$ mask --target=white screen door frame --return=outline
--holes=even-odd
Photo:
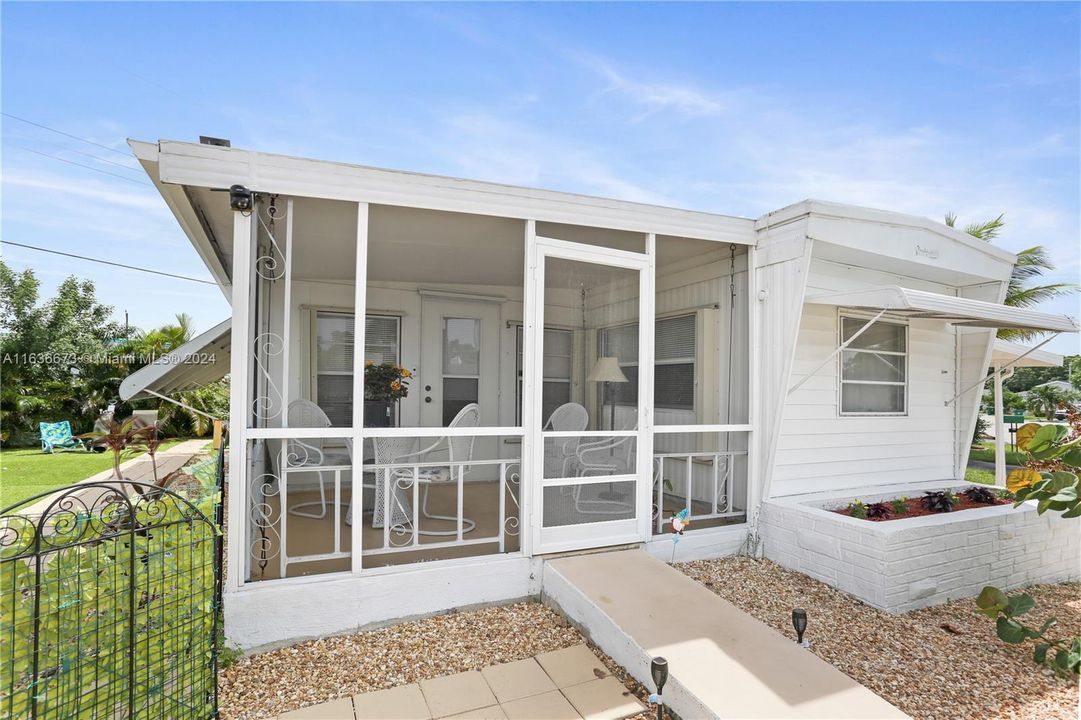
[[[542,237],[529,237],[525,345],[524,350],[525,372],[523,396],[528,395],[523,424],[530,450],[524,459],[529,466],[531,554],[540,554],[647,541],[651,536],[652,494],[653,380],[655,288],[654,235],[646,235],[646,253],[638,253]],[[635,481],[635,518],[550,527],[544,527],[544,488],[579,484],[571,479],[544,479],[544,438],[558,437],[559,433],[543,431],[541,414],[543,385],[539,376],[543,367],[543,329],[545,325],[545,262],[549,257],[637,271],[639,279],[639,321],[638,428],[629,434],[635,438],[635,474],[606,476],[595,480],[606,482]],[[577,434],[594,437],[627,435],[627,431],[591,431]]]

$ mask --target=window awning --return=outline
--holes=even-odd
[[[1011,328],[1050,332],[1076,332],[1079,328],[1075,321],[1065,315],[1057,315],[981,301],[950,296],[930,292],[913,290],[898,286],[885,286],[863,290],[825,294],[806,298],[807,303],[832,305],[849,308],[878,311],[883,310],[913,318],[927,318],[943,320],[956,325],[991,328]]]
[[[995,368],[1012,364],[1016,367],[1061,367],[1064,362],[1064,356],[1044,350],[1031,348],[1017,343],[996,339],[993,346],[991,365]]]
[[[205,385],[218,380],[228,374],[230,366],[231,320],[225,320],[167,355],[127,376],[121,383],[119,391],[120,398],[125,401],[154,394],[167,395]]]

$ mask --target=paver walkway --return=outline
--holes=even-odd
[[[278,720],[618,720],[641,712],[644,706],[607,669],[585,644],[537,655],[532,658],[410,684],[335,700],[282,714]]]

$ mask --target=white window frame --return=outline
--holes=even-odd
[[[837,411],[839,417],[907,417],[909,413],[909,381],[911,369],[909,326],[907,319],[887,315],[877,320],[874,324],[888,324],[902,327],[904,331],[904,352],[857,349],[850,345],[837,354]],[[903,382],[882,381],[844,380],[844,356],[846,352],[860,352],[872,354],[904,357],[904,378]],[[903,407],[901,411],[867,412],[844,411],[843,396],[845,384],[856,385],[880,385],[896,387],[903,387]],[[838,344],[844,343],[844,319],[860,321],[866,323],[874,319],[873,315],[848,311],[838,311]]]
[[[318,344],[317,340],[319,315],[335,315],[353,317],[355,322],[355,312],[350,308],[312,307],[310,311],[309,329],[306,333],[309,347],[309,364],[310,368],[307,399],[313,402],[317,402],[318,394],[318,379],[321,374],[336,374],[353,376],[353,372],[327,373],[321,373],[318,369]],[[365,318],[372,318],[391,319],[395,321],[397,338],[396,357],[396,363],[401,364],[402,346],[402,316],[381,312],[365,313]],[[354,338],[357,332],[354,328]]]
[[[525,331],[522,322],[513,323],[515,332],[514,348],[515,358],[515,421],[518,426],[522,425],[524,398],[524,384],[523,380],[525,361]],[[542,383],[565,383],[567,387],[567,393],[568,401],[573,401],[573,385],[575,350],[575,335],[574,330],[562,327],[545,326],[543,332],[559,332],[569,334],[571,343],[571,353],[569,357],[569,372],[566,378],[552,377],[542,377]],[[519,339],[521,339],[521,349],[519,352],[518,345]],[[548,417],[544,417],[541,421],[546,422]]]
[[[665,321],[689,317],[694,318],[694,354],[689,356],[660,360],[656,358],[656,348],[654,344],[654,366],[692,364],[692,402],[691,407],[673,407],[661,404],[654,404],[654,410],[667,410],[697,413],[699,406],[699,383],[698,371],[700,366],[698,357],[701,342],[700,331],[699,311],[695,310],[688,311],[676,311],[656,316],[654,321],[655,333],[657,325]],[[608,352],[604,349],[605,341],[605,333],[612,329],[640,324],[636,321],[632,321],[603,327],[599,329],[598,344],[599,352]],[[638,367],[639,363],[635,362],[620,362],[619,367]],[[598,387],[598,397],[599,403],[603,404],[602,392]]]

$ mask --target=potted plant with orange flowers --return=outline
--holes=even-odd
[[[412,373],[407,369],[392,363],[375,363],[369,360],[365,364],[365,381],[364,400],[365,404],[364,423],[366,427],[389,427],[394,425],[396,403],[408,395],[408,388]]]

